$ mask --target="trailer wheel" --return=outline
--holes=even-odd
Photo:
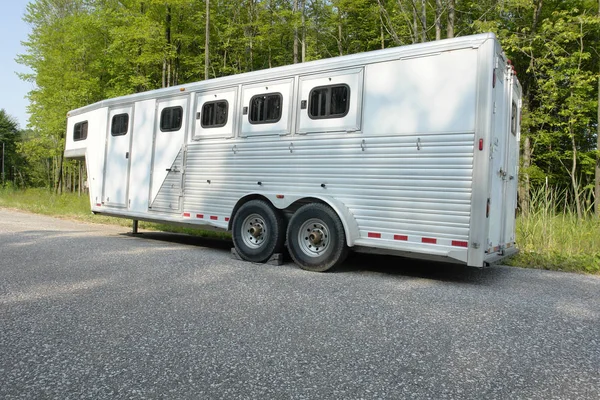
[[[285,231],[284,220],[280,213],[263,200],[251,200],[240,207],[234,217],[232,227],[232,236],[235,247],[239,255],[245,260],[258,263],[265,262],[276,252],[280,252],[283,247],[285,236]]]
[[[287,243],[290,254],[294,261],[303,269],[316,272],[324,272],[340,264],[346,258],[348,250],[343,226],[337,214],[327,205],[316,203],[312,203],[303,206],[297,210],[290,220],[287,231]]]

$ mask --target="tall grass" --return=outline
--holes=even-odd
[[[520,254],[508,261],[512,265],[558,270],[594,273],[600,273],[600,221],[592,215],[591,210],[587,209],[583,218],[579,219],[570,198],[567,190],[557,189],[546,185],[532,190],[528,210],[523,210],[517,220],[517,244],[521,250]]]

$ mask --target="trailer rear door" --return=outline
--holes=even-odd
[[[498,54],[498,59],[495,71],[493,130],[491,148],[491,165],[489,179],[490,184],[489,195],[489,219],[488,242],[486,247],[487,253],[497,253],[515,241],[515,219],[516,197],[518,181],[518,162],[519,140],[518,136],[520,107],[520,95],[516,93],[511,69],[502,56]]]
[[[509,81],[510,83],[509,87],[510,95],[509,101],[510,125],[510,132],[507,136],[507,156],[504,199],[505,207],[505,216],[503,230],[503,244],[508,245],[515,242],[515,227],[516,221],[515,214],[517,206],[518,177],[519,157],[520,129],[521,105],[521,91],[515,76],[511,73]]]
[[[508,107],[509,84],[505,71],[505,61],[501,55],[497,55],[496,67],[494,73],[493,117],[490,167],[488,204],[489,224],[488,237],[486,249],[488,253],[497,252],[503,243],[503,231],[506,217],[505,213],[506,209],[505,185],[507,174],[507,140],[509,133],[510,111]]]

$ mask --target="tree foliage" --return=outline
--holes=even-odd
[[[547,182],[570,189],[574,199],[580,198],[582,208],[586,207],[584,191],[592,188],[596,157],[600,27],[599,0],[210,0],[209,49],[205,48],[206,0],[32,0],[24,17],[33,30],[25,45],[27,50],[18,60],[31,68],[33,74],[22,77],[35,83],[35,89],[30,92],[30,124],[35,136],[22,146],[27,152],[52,158],[56,171],[54,182],[64,173],[61,160],[67,111],[106,98],[204,79],[205,54],[209,50],[209,78],[217,77],[305,61],[449,37],[489,31],[496,33],[509,57],[517,68],[524,91],[523,139],[525,160],[522,170],[525,188]]]

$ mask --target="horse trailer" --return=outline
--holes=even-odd
[[[65,158],[85,159],[92,212],[138,220],[231,230],[235,249],[243,260],[261,263],[282,252],[286,245],[295,263],[306,270],[325,271],[341,263],[349,250],[453,262],[480,267],[516,252],[515,236],[521,101],[522,91],[515,72],[493,33],[487,33],[296,64],[144,92],[102,101],[68,112]]]

